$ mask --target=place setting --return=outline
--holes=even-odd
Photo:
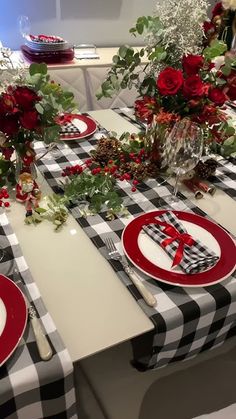
[[[46,336],[42,328],[41,322],[37,314],[34,304],[30,295],[23,277],[18,269],[14,258],[7,249],[0,246],[0,331],[0,367],[6,362],[16,350],[22,339],[25,331],[28,319],[33,331],[38,351],[41,360],[48,361],[53,355],[52,349]]]

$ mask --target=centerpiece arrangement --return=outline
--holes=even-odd
[[[180,2],[173,0],[165,2],[158,2],[154,16],[140,17],[130,31],[134,36],[143,35],[147,45],[136,52],[134,48],[127,46],[122,46],[113,58],[113,65],[101,87],[97,97],[110,97],[121,89],[136,88],[139,96],[134,105],[136,117],[150,125],[150,129],[147,134],[157,150],[157,143],[163,142],[166,129],[170,130],[175,122],[186,117],[202,126],[205,138],[205,143],[209,145],[216,151],[226,156],[236,152],[235,130],[231,121],[225,112],[225,105],[227,101],[236,99],[236,91],[234,87],[236,72],[236,61],[234,57],[226,54],[227,46],[222,40],[218,40],[215,31],[211,32],[212,23],[207,19],[208,2],[204,0],[185,0]],[[216,63],[218,56],[225,56],[222,65],[218,69]],[[148,64],[141,66],[143,56],[147,58]],[[220,6],[223,10],[226,3],[235,3],[223,1]]]
[[[3,200],[9,197],[6,188],[9,185],[16,186],[16,199],[21,202],[25,203],[27,211],[31,212],[33,207],[37,207],[41,195],[36,180],[34,141],[44,141],[47,145],[59,139],[61,127],[57,120],[58,115],[72,110],[75,106],[72,93],[63,90],[60,85],[51,81],[47,72],[47,68],[46,64],[32,64],[27,72],[22,69],[14,69],[11,60],[11,55],[9,50],[2,48],[1,51],[2,58],[1,63],[4,64],[0,86],[0,176],[1,198],[0,205],[10,206],[8,202]],[[10,77],[6,77],[7,72]]]

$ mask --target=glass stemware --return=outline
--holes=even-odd
[[[203,131],[199,125],[186,118],[175,123],[173,128],[170,133],[166,136],[164,148],[164,152],[165,158],[169,167],[176,175],[176,177],[173,195],[164,199],[169,205],[176,204],[180,202],[177,196],[179,178],[184,175],[195,167],[200,159],[203,151]]]
[[[18,18],[18,25],[19,31],[20,33],[23,38],[27,38],[28,37],[30,33],[30,29],[31,27],[30,22],[28,17],[23,15],[20,15]]]

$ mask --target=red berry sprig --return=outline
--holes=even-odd
[[[81,174],[86,168],[91,170],[90,171],[93,176],[100,175],[109,175],[113,176],[118,180],[123,181],[132,182],[131,192],[136,192],[139,181],[133,178],[131,174],[127,172],[127,173],[119,174],[119,167],[114,160],[109,160],[106,166],[98,166],[94,167],[94,164],[98,164],[91,158],[85,161],[83,165],[66,166],[62,173],[63,177],[69,176],[68,177]],[[145,153],[144,148],[137,153],[138,154],[131,153],[133,159],[137,164],[141,162]],[[120,161],[125,160],[125,156],[126,155],[122,154],[120,160]]]
[[[8,192],[6,188],[1,188],[0,191],[0,207],[4,206],[6,208],[10,207],[10,203],[9,201],[5,201],[9,198],[9,196]]]
[[[85,168],[81,165],[76,165],[74,166],[66,166],[64,170],[63,168],[62,175],[63,177],[77,175],[82,173],[84,169]]]

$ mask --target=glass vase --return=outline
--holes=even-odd
[[[166,161],[164,153],[164,146],[166,134],[169,130],[169,127],[163,124],[158,123],[156,120],[155,114],[151,123],[147,125],[145,136],[145,148],[148,154],[150,161],[155,164],[160,171],[164,173],[167,166]]]

